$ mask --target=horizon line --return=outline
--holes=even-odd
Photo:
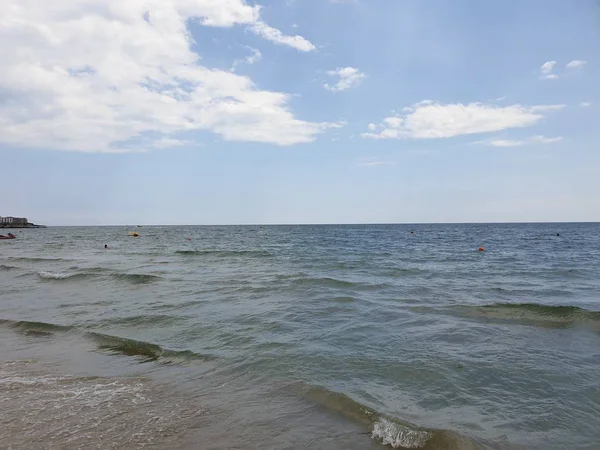
[[[497,222],[493,221],[485,222],[374,222],[322,223],[316,222],[312,223],[308,222],[304,223],[233,223],[195,224],[150,224],[146,223],[126,224],[101,224],[57,225],[46,225],[46,227],[149,227],[178,227],[187,226],[222,227],[245,226],[355,226],[362,225],[366,226],[385,225],[497,225],[512,224],[516,225],[520,224],[524,225],[529,224],[600,224],[600,221],[590,220],[592,221],[511,221]]]

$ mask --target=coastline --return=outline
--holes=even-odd
[[[0,229],[19,229],[38,228],[47,228],[47,226],[45,225],[41,225],[30,223],[29,223],[25,225],[11,224],[0,224]]]

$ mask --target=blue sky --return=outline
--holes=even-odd
[[[80,0],[58,0],[42,4],[34,0],[8,0],[0,11],[0,140],[0,174],[4,185],[0,215],[28,216],[33,221],[52,225],[427,222],[600,221],[600,65],[600,1],[546,1],[301,0],[245,2],[241,0]]]

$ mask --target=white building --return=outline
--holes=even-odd
[[[28,224],[28,220],[27,218],[7,217],[0,217],[0,225],[26,225]]]

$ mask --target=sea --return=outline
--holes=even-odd
[[[434,450],[517,449],[600,449],[600,223],[548,223],[544,224],[458,224],[408,225],[55,227],[13,230],[18,239],[0,241],[0,448],[13,450],[48,449],[149,449],[340,450],[397,448]]]

